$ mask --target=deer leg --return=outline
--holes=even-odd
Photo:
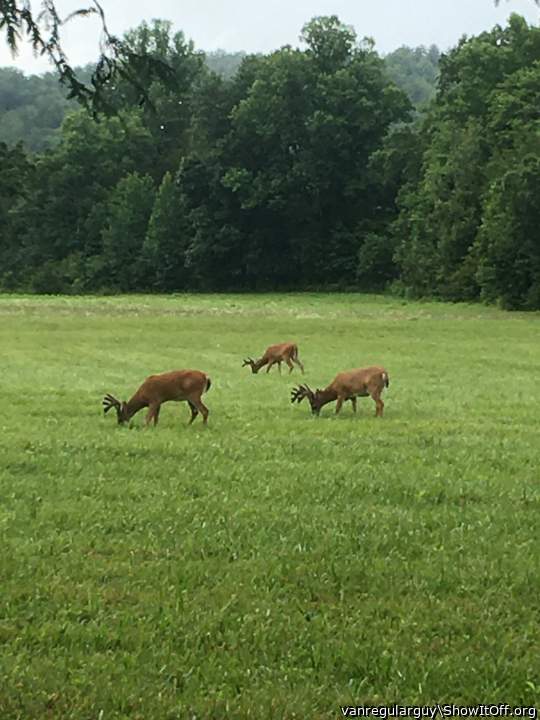
[[[195,407],[197,411],[201,413],[203,417],[203,424],[206,425],[207,423],[209,412],[208,408],[205,406],[200,399],[191,401]]]
[[[294,366],[292,363],[290,358],[287,358],[285,361],[287,364],[289,368],[289,374],[291,374],[294,368]]]
[[[199,413],[198,409],[196,407],[192,402],[188,400],[188,403],[190,407],[191,412],[191,416],[190,420],[188,424],[191,425],[196,418]]]
[[[356,413],[357,409],[357,398],[354,396],[350,398],[352,404],[353,412]]]
[[[155,424],[157,424],[157,417],[159,414],[159,410],[160,406],[159,403],[152,403],[148,406],[148,410],[145,422],[146,426],[149,426],[153,419]]]
[[[281,361],[278,361],[278,366],[279,374],[281,375],[282,370],[281,365]]]
[[[301,362],[297,356],[294,360],[294,361],[300,368],[303,375],[304,373],[304,367],[302,363]]]
[[[376,404],[376,410],[375,417],[383,417],[384,404],[380,397],[380,391],[375,391],[370,395]]]
[[[267,375],[270,371],[270,370],[274,363],[272,362],[274,361],[270,361],[267,366],[266,374],[267,372]]]
[[[343,399],[342,397],[338,397],[336,405],[336,412],[335,410],[336,415],[339,414],[340,411],[343,404]]]

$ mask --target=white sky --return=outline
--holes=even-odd
[[[146,20],[157,18],[171,20],[175,29],[182,30],[193,40],[198,49],[211,50],[222,48],[230,51],[267,52],[286,44],[296,45],[302,25],[314,16],[337,14],[342,21],[353,26],[360,38],[367,35],[374,37],[378,51],[385,54],[402,45],[414,46],[436,44],[443,50],[455,44],[463,34],[472,35],[490,28],[497,23],[504,24],[512,11],[525,16],[529,22],[539,23],[540,12],[532,0],[502,0],[497,9],[492,0],[152,0],[101,0],[110,30],[118,35]],[[96,19],[74,19],[65,27],[64,45],[71,63],[77,65],[94,61],[98,54],[99,24]],[[31,50],[24,46],[16,58],[11,57],[4,38],[0,36],[0,66],[15,66],[29,73],[51,69],[45,60],[33,58]],[[61,16],[85,5],[85,0],[56,0]],[[32,7],[37,8],[40,3],[34,0]]]

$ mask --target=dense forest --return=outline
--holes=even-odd
[[[405,295],[496,302],[510,309],[540,309],[540,112],[540,30],[514,14],[507,25],[462,41],[442,57],[436,48],[401,48],[382,58],[369,39],[360,40],[334,16],[315,18],[303,28],[300,48],[285,47],[267,55],[203,54],[165,21],[142,24],[123,39],[136,53],[162,59],[173,72],[161,77],[140,71],[138,77],[152,103],[141,105],[136,91],[123,77],[112,77],[106,88],[109,113],[96,118],[67,100],[54,74],[30,78],[10,69],[0,70],[0,257],[0,289],[39,292],[107,292],[209,290],[329,289],[388,290]]]
[[[40,152],[54,146],[60,139],[61,126],[65,116],[79,107],[75,99],[67,100],[67,89],[58,82],[58,74],[53,72],[29,76],[12,67],[0,68],[0,141],[12,146],[21,141],[26,149],[35,152]],[[435,95],[440,53],[435,45],[427,49],[402,47],[384,57],[387,72],[389,76],[408,96],[417,111],[422,112]],[[244,52],[231,53],[223,50],[204,53],[204,61],[209,70],[228,80],[233,77],[246,57]],[[79,81],[86,83],[90,81],[93,65],[75,68]]]

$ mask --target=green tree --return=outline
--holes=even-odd
[[[540,198],[538,192],[540,185],[540,156],[532,155],[524,158],[492,185],[486,202],[484,220],[479,236],[477,246],[479,257],[477,276],[484,300],[499,301],[506,309],[540,309],[540,243],[538,239],[538,229],[540,222]]]
[[[21,207],[23,207],[27,199],[30,182],[34,167],[27,157],[21,145],[11,148],[4,143],[0,143],[0,285],[1,289],[14,289],[17,285],[17,279],[13,270],[16,263],[18,251],[18,236],[16,228],[15,218]]]
[[[537,110],[540,105],[540,60],[519,70],[502,83],[493,98],[489,115],[488,132],[494,139],[490,170],[491,181],[487,190],[483,211],[483,220],[473,252],[478,261],[477,277],[483,299],[500,301],[505,308],[540,309],[540,244],[538,240],[539,207],[538,192],[540,145],[540,117]]]
[[[449,299],[474,299],[480,292],[478,265],[483,253],[476,239],[481,227],[486,201],[493,185],[506,171],[515,155],[521,157],[537,148],[538,62],[540,55],[540,29],[530,26],[519,16],[513,14],[506,28],[498,27],[477,37],[461,41],[457,47],[442,58],[438,95],[420,131],[424,148],[420,175],[415,187],[408,186],[400,191],[400,240],[396,253],[403,283],[415,294],[433,294]]]
[[[297,286],[301,284],[355,284],[357,255],[364,238],[386,220],[377,208],[379,190],[370,169],[370,156],[378,150],[391,124],[407,118],[410,106],[404,94],[385,77],[384,66],[369,41],[358,45],[351,31],[333,18],[317,18],[305,26],[302,38],[309,45],[305,51],[285,48],[265,58],[248,59],[247,67],[240,67],[234,86],[243,88],[244,95],[232,108],[230,129],[219,146],[218,156],[210,159],[212,181],[219,207],[222,251],[235,258],[236,271],[250,287]],[[203,224],[198,218],[197,238],[191,258],[201,257],[201,249],[216,243],[216,227],[209,207]],[[223,219],[225,208],[235,215]],[[231,253],[231,244],[239,249]]]
[[[96,123],[84,110],[67,117],[64,123],[60,142],[54,151],[38,157],[26,191],[26,201],[15,207],[12,220],[18,236],[18,248],[12,271],[24,284],[45,291],[53,291],[43,273],[45,267],[49,278],[52,266],[58,268],[58,276],[54,283],[54,291],[91,288],[95,281],[92,269],[92,258],[102,253],[101,233],[105,220],[107,203],[112,190],[123,176],[133,171],[146,172],[153,167],[153,151],[152,138],[142,124],[139,113],[127,113]]]
[[[139,108],[141,87],[150,102],[143,104],[142,111],[145,125],[152,134],[156,148],[155,155],[160,161],[153,174],[160,179],[166,171],[176,171],[181,158],[189,149],[193,97],[197,83],[208,71],[204,63],[204,54],[196,51],[192,42],[187,40],[182,32],[172,33],[172,23],[164,20],[153,20],[151,24],[143,22],[136,28],[124,34],[123,47],[133,60],[133,70],[137,75],[137,86],[121,75],[113,75],[104,94],[107,104],[116,111]],[[168,68],[165,74],[155,73],[155,66]]]
[[[185,290],[190,284],[188,274],[185,267],[190,228],[187,219],[187,211],[182,194],[170,173],[166,173],[158,190],[148,224],[148,229],[142,251],[142,258],[146,279],[150,287],[164,291],[174,291]]]
[[[417,187],[422,160],[422,145],[414,126],[400,124],[394,127],[385,137],[380,148],[371,155],[369,168],[376,194],[373,200],[376,212],[372,230],[367,231],[358,251],[357,276],[359,287],[365,290],[382,290],[391,282],[398,278],[399,272],[395,257],[400,239],[405,232],[399,217],[399,197]]]
[[[177,178],[181,195],[181,206],[187,210],[185,216],[189,241],[185,256],[185,264],[190,283],[201,289],[210,290],[241,289],[247,287],[256,287],[259,279],[257,262],[258,248],[248,233],[249,222],[240,205],[238,197],[228,186],[224,179],[226,172],[214,150],[202,158],[195,155],[188,156],[182,163]]]
[[[103,286],[123,292],[138,290],[151,287],[151,281],[148,276],[148,268],[144,260],[143,247],[155,198],[155,186],[151,177],[134,172],[127,175],[121,179],[112,193],[108,204],[107,221],[102,233],[103,243],[103,250],[100,260]]]
[[[314,59],[320,71],[333,73],[348,64],[353,58],[357,37],[353,28],[342,23],[336,15],[315,17],[304,25],[300,38],[307,46],[307,54]]]

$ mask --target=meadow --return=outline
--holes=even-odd
[[[91,298],[0,296],[0,341],[2,349],[0,463],[0,719],[152,720],[238,718],[338,718],[342,704],[499,703],[540,705],[540,314],[512,313],[475,305],[424,303],[361,295],[286,294]],[[112,412],[104,418],[100,401],[107,391],[125,400],[150,373],[189,367],[208,371],[213,385],[204,399],[211,412],[207,429],[198,418],[190,428],[187,404],[165,404],[157,428],[144,429],[144,410],[127,426],[119,427]],[[294,407],[288,397],[296,381],[322,388],[339,370],[382,363],[391,376],[383,419],[374,418],[374,402],[362,398],[355,417],[348,402],[336,418],[330,404],[314,419],[306,402]],[[269,343],[296,340],[307,373],[252,375],[241,359],[259,356]]]

